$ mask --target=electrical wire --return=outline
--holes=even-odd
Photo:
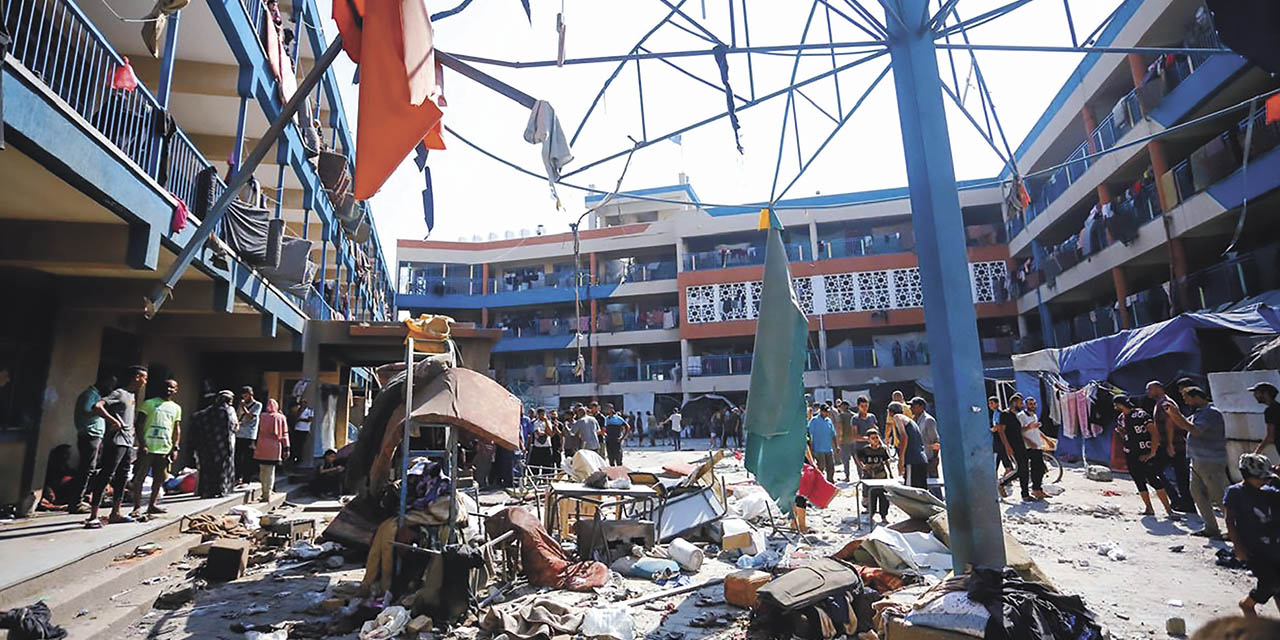
[[[113,14],[115,18],[121,22],[134,24],[151,23],[156,22],[164,16],[158,16],[151,18],[128,18],[120,14],[105,0],[101,0],[102,4]]]
[[[1047,167],[1037,171],[1021,174],[1024,179],[1047,175],[1067,166],[1076,164],[1083,160],[1091,160],[1183,130],[1249,106],[1254,100],[1262,100],[1280,92],[1278,88],[1186,122],[1095,153]],[[519,172],[542,181],[548,180],[545,175],[525,168],[482,147],[446,124],[443,128],[458,140],[485,156]],[[780,201],[771,207],[776,210],[814,210],[833,209],[851,206],[847,203],[788,204]],[[729,204],[698,201],[701,208],[757,209],[767,204],[766,202]],[[635,194],[620,193],[628,199],[667,204],[688,205],[688,201]],[[1011,179],[992,178],[988,180],[967,184],[963,190],[970,190],[1001,186]],[[559,185],[572,189],[598,195],[607,195],[611,192],[593,187],[580,185],[560,180]],[[861,200],[855,204],[866,205],[902,200],[904,196],[888,196],[881,198]]]

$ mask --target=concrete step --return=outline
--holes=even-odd
[[[107,525],[111,527],[137,527],[137,534],[104,548],[90,552],[61,564],[55,564],[48,570],[0,590],[0,608],[6,609],[26,605],[45,598],[54,591],[61,589],[67,585],[80,582],[109,566],[116,556],[132,552],[137,546],[150,542],[156,542],[179,535],[182,517],[165,516],[144,524]],[[235,493],[205,508],[190,514],[203,513],[219,515],[227,512],[232,507],[254,501],[259,494],[254,484],[250,489]]]
[[[181,518],[166,516],[169,520],[148,523],[151,527],[126,541],[77,559],[0,592],[0,602],[7,603],[2,607],[15,607],[42,600],[51,608],[53,621],[67,629],[69,638],[120,638],[130,626],[143,618],[152,608],[156,598],[167,590],[179,588],[185,584],[185,571],[171,566],[186,559],[188,550],[201,543],[200,535],[180,533]],[[257,505],[257,487],[227,498],[198,513],[220,515],[237,505],[249,503]],[[132,553],[137,546],[154,541],[162,550],[150,556],[116,559]],[[268,505],[263,505],[263,512],[278,506],[286,500],[286,493],[277,491]],[[147,584],[148,579],[168,575],[169,579]],[[199,565],[200,559],[192,559],[191,565]],[[77,615],[82,609],[88,612],[82,616]],[[7,633],[0,630],[0,640]]]

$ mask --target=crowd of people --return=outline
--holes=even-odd
[[[258,400],[253,386],[242,387],[238,396],[229,389],[205,395],[203,406],[184,420],[184,408],[176,401],[180,382],[166,378],[154,396],[140,400],[148,389],[148,370],[140,365],[130,367],[119,377],[105,371],[77,397],[74,409],[76,463],[71,462],[71,447],[63,444],[52,453],[41,504],[51,508],[65,508],[71,514],[88,513],[84,526],[95,530],[107,524],[127,523],[168,513],[161,502],[184,444],[193,450],[189,459],[196,469],[194,494],[202,498],[219,498],[256,479],[261,485],[261,501],[269,501],[279,467],[303,462],[302,457],[292,455],[306,444],[314,415],[304,399],[295,399],[285,414],[276,399]],[[317,472],[316,489],[335,494],[340,487],[340,467],[330,449]],[[111,496],[109,513],[104,519],[99,512]],[[148,475],[151,479],[149,496],[143,500]],[[129,513],[124,512],[125,503],[133,505]]]

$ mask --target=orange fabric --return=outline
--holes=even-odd
[[[410,104],[418,106],[424,103],[437,87],[433,39],[433,29],[423,0],[400,0],[400,15],[403,27],[403,49],[402,56],[409,88]]]
[[[401,21],[401,2],[397,0],[367,0],[362,37],[368,35],[370,47],[360,49],[361,65],[361,81],[354,195],[360,201],[371,197],[410,152],[440,120],[442,113],[429,99],[417,107],[410,104],[409,80],[405,69],[404,40],[406,33],[420,33],[424,27],[419,25],[407,30]]]
[[[427,149],[432,150],[446,150],[446,146],[442,134],[442,121],[440,121],[429,130],[423,141]]]
[[[353,62],[359,65],[362,41],[362,24],[365,13],[365,0],[333,0],[332,16],[343,39],[343,48]]]
[[[1280,93],[1267,99],[1266,104],[1265,124],[1269,124],[1280,121]]]

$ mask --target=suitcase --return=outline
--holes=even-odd
[[[749,609],[755,606],[759,589],[769,583],[773,578],[770,573],[758,570],[748,569],[732,573],[726,576],[724,583],[724,596],[727,603],[743,608]]]
[[[813,604],[831,594],[861,588],[862,583],[859,575],[851,565],[833,558],[823,558],[805,566],[797,568],[781,576],[758,590],[758,598],[762,601],[784,610],[793,610]]]

